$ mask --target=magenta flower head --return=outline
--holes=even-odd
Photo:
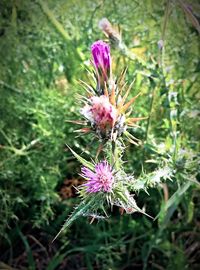
[[[95,96],[91,98],[91,100],[92,106],[91,111],[94,118],[95,123],[102,129],[103,129],[108,126],[111,127],[113,127],[115,122],[116,122],[117,116],[117,111],[115,107],[110,103],[109,98],[104,95],[98,97]]]
[[[94,42],[91,47],[91,50],[95,66],[97,69],[100,68],[104,68],[106,70],[110,69],[111,61],[110,53],[110,49],[109,45],[101,40]]]
[[[94,42],[91,47],[91,50],[93,58],[93,63],[95,67],[97,74],[98,80],[98,84],[100,88],[104,88],[104,82],[107,82],[110,76],[111,64],[110,48],[109,45],[101,40]]]
[[[103,131],[106,127],[108,127],[112,128],[117,118],[117,109],[110,103],[109,98],[104,95],[99,96],[101,97],[95,96],[91,97],[89,101],[90,101],[90,105],[88,104],[81,110],[82,114],[90,121]]]
[[[85,167],[84,166],[81,170],[82,172],[82,176],[88,181],[82,186],[86,186],[87,189],[85,190],[89,193],[94,193],[102,191],[103,192],[110,192],[112,191],[112,187],[114,182],[114,178],[111,166],[109,165],[107,161],[102,161],[95,166],[95,170],[93,171]]]
[[[102,139],[102,138],[106,138],[110,136],[113,129],[117,120],[118,114],[117,109],[110,102],[108,97],[104,95],[100,95],[102,96],[94,96],[90,98],[88,104],[87,104],[82,108],[81,112],[87,120],[88,120],[98,136]]]

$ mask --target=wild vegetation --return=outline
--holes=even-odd
[[[200,245],[199,140],[199,105],[200,63],[199,59],[200,7],[197,1],[112,0],[92,1],[36,0],[32,1],[18,0],[9,1],[4,0],[0,1],[0,92],[1,96],[0,109],[0,245],[0,269],[29,269],[33,270],[76,269],[200,269]],[[141,93],[133,107],[132,113],[133,117],[147,117],[128,131],[141,142],[137,145],[126,143],[124,147],[123,167],[126,173],[139,180],[139,188],[133,192],[138,207],[154,218],[154,220],[138,212],[130,214],[125,213],[122,207],[114,206],[108,213],[109,218],[99,219],[83,216],[76,220],[51,243],[75,207],[81,202],[76,191],[83,182],[81,175],[81,165],[66,145],[70,146],[77,154],[86,160],[94,159],[98,150],[98,140],[94,141],[91,134],[81,136],[75,130],[79,128],[73,122],[81,119],[79,96],[85,95],[81,81],[88,82],[88,70],[92,72],[90,65],[91,55],[91,45],[98,40],[104,40],[111,48],[113,74],[118,78],[126,70],[124,81],[129,85],[134,81],[129,95],[129,99]],[[112,32],[106,32],[102,25],[102,18],[107,18],[112,26]],[[148,189],[140,190],[143,184],[148,185]]]

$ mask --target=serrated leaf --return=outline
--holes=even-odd
[[[94,197],[92,201],[92,199],[86,203],[84,202],[86,201],[82,201],[75,209],[69,217],[64,224],[62,228],[54,238],[52,242],[54,242],[60,234],[63,231],[67,228],[80,216],[85,214],[89,208],[92,203],[93,203]]]
[[[95,166],[90,162],[86,160],[79,155],[74,151],[67,145],[66,145],[70,150],[72,153],[80,162],[82,164],[88,168],[92,170],[94,170],[94,168]]]
[[[132,207],[135,211],[139,212],[153,219],[153,217],[149,215],[144,211],[138,207],[136,202],[133,197],[132,197],[128,191],[127,189],[124,193],[123,193],[119,191],[116,193],[119,201],[122,201],[122,205],[124,203],[128,205],[128,207]]]

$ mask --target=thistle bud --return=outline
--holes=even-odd
[[[121,36],[118,30],[114,27],[112,25],[107,18],[102,18],[99,22],[99,27],[109,39],[110,43],[115,47],[120,49],[122,45],[122,43]]]
[[[98,81],[98,88],[104,88],[104,82],[108,82],[108,81],[110,77],[111,62],[110,49],[109,45],[101,40],[99,40],[92,44],[91,49],[92,54],[93,58],[93,63],[95,67],[97,73]]]
[[[109,45],[101,40],[99,40],[92,44],[91,49],[92,54],[94,62],[95,65],[97,69],[100,68],[104,69],[106,71],[110,69],[111,60],[110,59],[110,49]]]
[[[114,126],[115,123],[117,119],[117,110],[109,101],[108,97],[107,97],[103,95],[99,97],[95,96],[90,99],[90,105],[87,104],[81,111],[81,112],[87,120],[88,119],[95,128],[96,132],[101,138],[105,137],[107,133],[110,134],[111,130]]]
[[[157,44],[158,44],[158,48],[161,50],[162,50],[164,46],[164,42],[161,38],[161,40],[159,40]]]

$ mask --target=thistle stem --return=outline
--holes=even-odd
[[[152,91],[152,94],[150,102],[149,115],[147,122],[146,130],[145,135],[145,144],[147,144],[148,140],[149,132],[151,123],[151,119],[153,108],[154,101],[155,97],[155,92],[156,88],[154,87]],[[142,164],[144,164],[145,156],[145,146],[143,149],[143,153]]]

